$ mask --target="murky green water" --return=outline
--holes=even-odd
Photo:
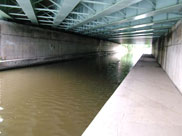
[[[104,104],[113,93],[117,87],[127,74],[132,66],[132,59],[131,55],[125,55],[122,59],[118,59],[116,55],[108,55],[110,56],[97,57],[93,57],[77,60],[40,66],[6,71],[0,73],[0,136],[80,136]]]

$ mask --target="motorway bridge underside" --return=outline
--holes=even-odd
[[[168,31],[176,22],[182,18],[182,0],[0,0],[0,14],[1,18],[25,24],[33,25],[67,31],[98,38],[105,40],[120,42],[124,39],[139,38],[156,38],[166,34]]]

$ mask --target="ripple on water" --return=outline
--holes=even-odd
[[[104,57],[99,57],[66,62],[34,67],[1,72],[0,74],[1,86],[0,90],[1,96],[0,100],[1,104],[0,111],[0,123],[2,135],[13,136],[30,136],[80,136],[82,133],[92,120],[107,100],[112,94],[125,75],[132,64],[129,58],[128,61],[116,60],[111,56],[106,56]],[[125,56],[126,58],[131,56]],[[124,69],[124,72],[120,69]]]

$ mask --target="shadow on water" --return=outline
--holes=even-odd
[[[0,131],[1,135],[14,136],[30,136],[80,136],[82,133],[115,90],[129,72],[132,66],[132,54],[128,54],[121,58],[117,58],[113,55],[105,56],[91,57],[83,59],[61,63],[58,63],[41,66],[27,68],[8,71],[4,71],[0,73]]]

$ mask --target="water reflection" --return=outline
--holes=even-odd
[[[5,109],[2,107],[1,108],[2,100],[2,80],[0,78],[0,126],[1,124],[4,120],[1,116],[1,111]],[[2,134],[1,129],[0,130],[0,134]]]
[[[132,55],[128,54],[120,59],[115,58],[113,55],[101,57],[93,57],[61,63],[47,65],[21,69],[6,71],[0,73],[0,114],[0,130],[3,135],[12,136],[80,136],[82,133],[92,120],[100,109],[104,104],[127,74],[132,66]]]
[[[2,123],[4,119],[0,116],[0,123]]]

